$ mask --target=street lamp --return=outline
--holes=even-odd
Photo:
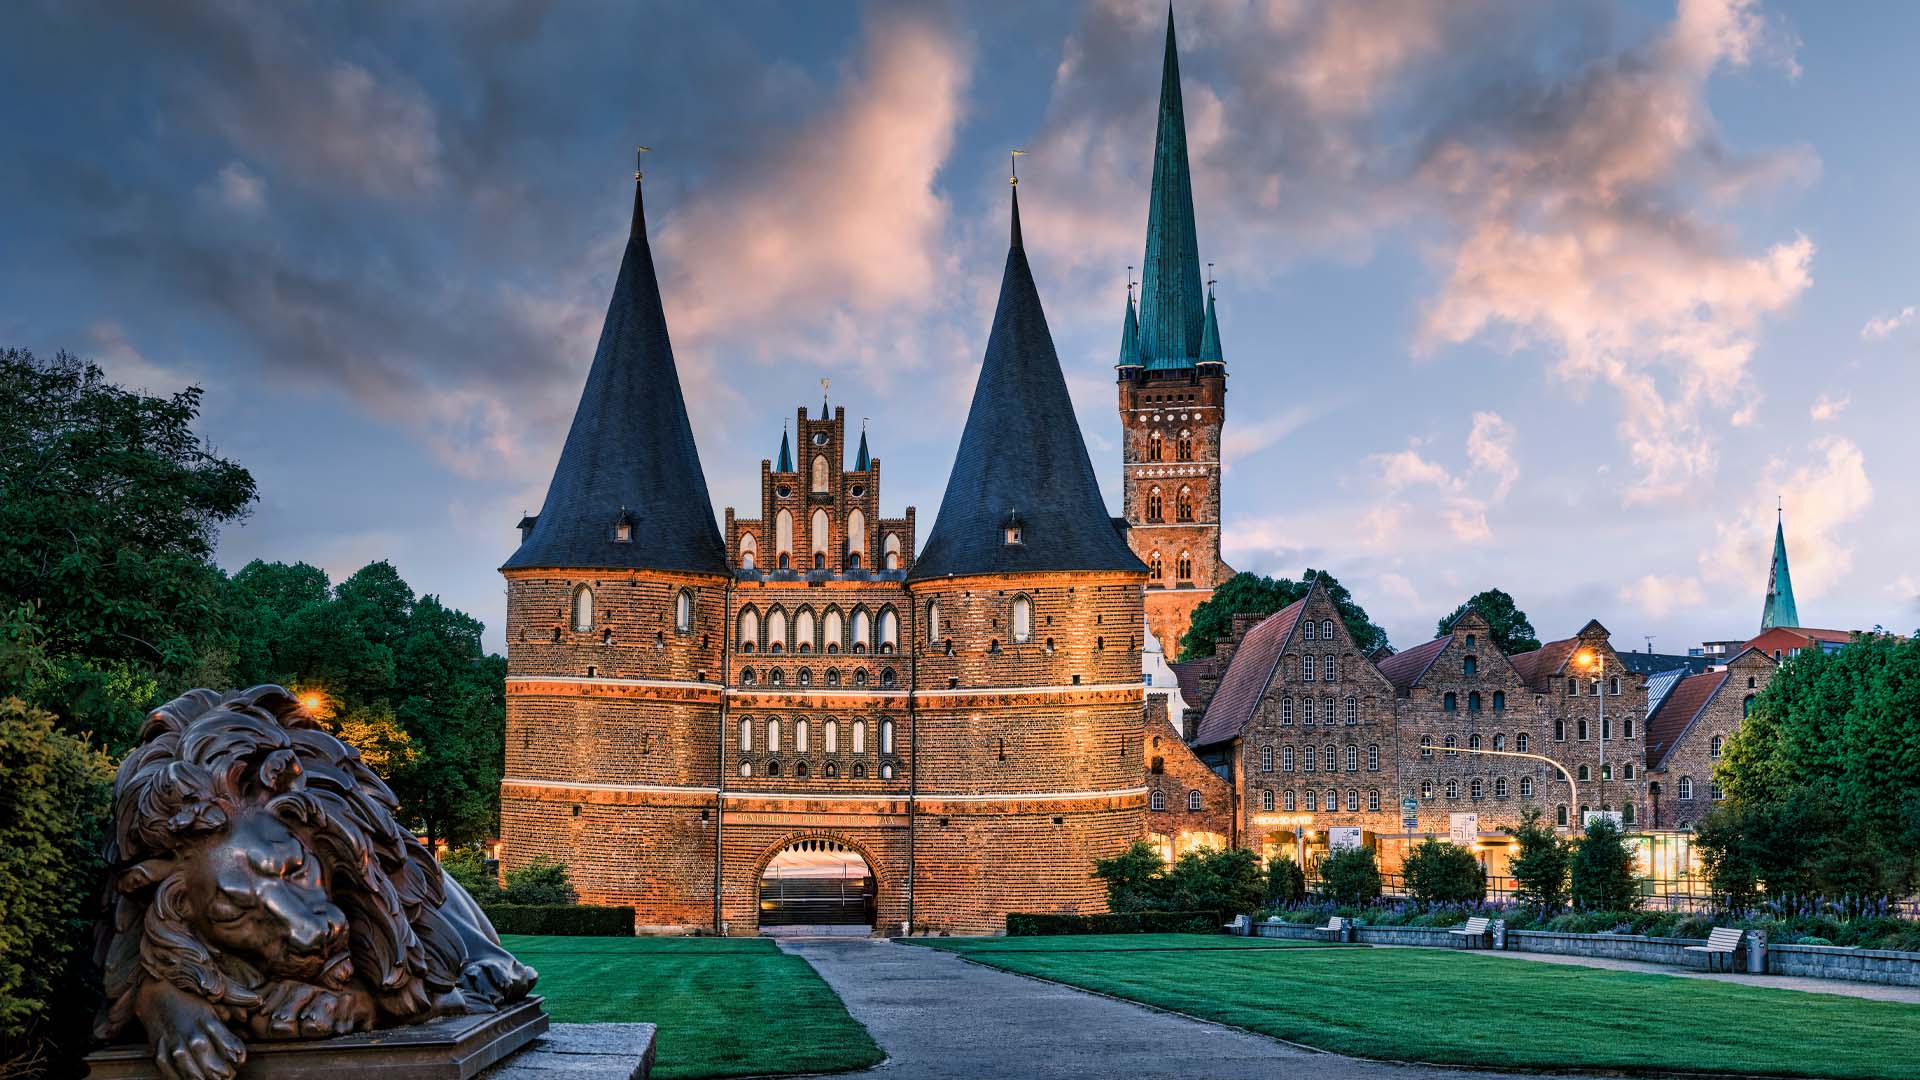
[[[1522,758],[1544,762],[1552,766],[1559,772],[1569,785],[1571,801],[1570,805],[1569,828],[1574,828],[1578,813],[1579,804],[1577,786],[1573,773],[1558,761],[1544,755],[1525,752],[1476,749],[1453,747],[1446,748],[1445,752]]]
[[[1599,698],[1599,806],[1604,811],[1606,807],[1605,792],[1605,780],[1607,776],[1606,747],[1607,727],[1605,713],[1605,703],[1607,695],[1604,673],[1604,656],[1598,650],[1586,649],[1580,652],[1577,658],[1583,667],[1593,669],[1595,680],[1594,685]]]

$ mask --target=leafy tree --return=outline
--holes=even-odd
[[[571,885],[567,868],[562,864],[543,858],[537,858],[528,865],[507,871],[505,886],[500,895],[500,901],[507,904],[554,905],[575,903],[576,895]]]
[[[63,353],[46,362],[29,352],[0,349],[0,492],[0,596],[36,607],[49,665],[34,689],[34,701],[52,710],[69,731],[92,730],[113,749],[131,745],[144,710],[156,703],[162,688],[194,680],[208,660],[220,660],[224,638],[221,575],[209,560],[220,526],[243,517],[255,497],[255,482],[245,469],[216,455],[192,428],[202,406],[198,387],[160,398],[114,386],[98,367]]]
[[[1382,890],[1382,880],[1374,850],[1364,847],[1352,847],[1333,852],[1321,861],[1318,868],[1320,891],[1338,903],[1348,905],[1368,903],[1378,898]]]
[[[1539,649],[1542,645],[1527,615],[1518,608],[1513,597],[1502,589],[1494,588],[1476,594],[1437,622],[1435,638],[1448,635],[1454,622],[1471,607],[1489,622],[1489,635],[1502,652],[1510,655]]]
[[[1092,877],[1105,883],[1110,910],[1117,912],[1144,911],[1162,909],[1164,893],[1161,878],[1166,866],[1157,849],[1143,840],[1136,840],[1121,854],[1109,859],[1096,860]]]
[[[1267,877],[1266,904],[1271,907],[1294,903],[1304,899],[1306,885],[1304,872],[1290,857],[1274,857],[1269,863]]]
[[[1487,877],[1484,869],[1469,849],[1435,838],[1428,838],[1411,851],[1404,861],[1402,870],[1409,898],[1420,903],[1463,903],[1484,901],[1486,895]]]
[[[1584,836],[1576,843],[1570,866],[1570,896],[1575,907],[1583,910],[1612,912],[1637,910],[1642,901],[1639,878],[1633,871],[1633,855],[1620,828],[1609,818],[1599,817],[1587,826]]]
[[[1518,825],[1502,828],[1517,841],[1518,852],[1510,861],[1510,870],[1516,881],[1515,900],[1546,913],[1556,912],[1566,905],[1568,898],[1568,881],[1572,852],[1547,821],[1541,807],[1530,805],[1524,811]]]
[[[1252,913],[1261,907],[1266,885],[1255,854],[1248,849],[1235,847],[1215,850],[1192,851],[1180,857],[1166,875],[1166,910],[1220,912],[1226,914]]]
[[[1180,659],[1186,661],[1214,655],[1216,639],[1230,636],[1235,614],[1272,614],[1304,597],[1317,578],[1324,584],[1357,648],[1366,654],[1387,645],[1387,635],[1352,598],[1350,592],[1329,573],[1308,568],[1300,580],[1264,577],[1247,572],[1238,573],[1214,589],[1213,595],[1194,609],[1188,632],[1181,639]]]

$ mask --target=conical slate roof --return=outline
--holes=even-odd
[[[952,472],[936,520],[910,576],[915,580],[954,575],[1076,570],[1146,571],[1109,517],[1077,420],[1022,243],[1016,190],[1013,205],[1012,241],[989,341]],[[1005,530],[1011,525],[1020,528],[1021,542],[1008,544]]]
[[[1762,632],[1777,627],[1796,627],[1800,626],[1789,570],[1785,542],[1784,543],[1783,515],[1776,525],[1776,534],[1761,625]]]
[[[679,382],[646,233],[641,189],[636,178],[632,227],[603,328],[583,392],[544,503],[524,541],[503,568],[649,569],[723,574],[727,571],[724,544],[717,528]],[[631,540],[618,543],[615,526],[624,511],[631,526]]]
[[[1139,347],[1138,324],[1134,299],[1129,288],[1123,326],[1123,333],[1116,367],[1138,366],[1141,364]]]
[[[1203,337],[1198,357],[1199,362],[1223,362],[1214,298],[1210,291],[1207,298],[1206,305]]]
[[[784,473],[793,471],[792,459],[787,429],[783,426],[782,438],[774,471]]]
[[[866,433],[863,428],[861,435],[854,468],[857,471],[863,472],[870,469],[870,457]]]
[[[1195,219],[1173,15],[1169,8],[1150,202],[1148,232],[1141,284],[1139,335],[1142,356],[1148,369],[1190,368],[1201,351],[1203,332],[1203,306]]]

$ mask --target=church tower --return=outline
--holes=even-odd
[[[1117,365],[1118,405],[1122,427],[1124,512],[1131,547],[1148,568],[1146,607],[1149,625],[1168,656],[1176,656],[1194,609],[1234,572],[1221,559],[1221,435],[1225,417],[1226,372],[1210,281],[1203,295],[1174,25],[1170,10],[1167,28],[1145,254],[1137,311],[1130,284]]]
[[[1144,832],[1145,791],[1140,785],[1144,715],[1140,632],[1145,569],[1123,540],[1104,504],[1024,251],[1016,190],[1009,255],[980,374],[937,519],[906,580],[915,605],[914,694],[916,911],[936,912],[940,927],[971,933],[1000,931],[1010,910],[1104,911],[1105,893],[1088,871],[1094,859],[1116,856]]]
[[[1778,519],[1760,630],[1764,632],[1777,627],[1798,627],[1800,623],[1792,587],[1784,538],[1783,510]]]
[[[541,856],[565,862],[583,902],[635,906],[646,925],[701,926],[714,922],[718,805],[714,783],[720,747],[729,570],[679,383],[645,226],[638,171],[630,234],[586,383],[543,505],[520,523],[522,543],[501,569],[508,585],[505,768],[500,799],[505,861],[514,868]]]

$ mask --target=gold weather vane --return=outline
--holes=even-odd
[[[1020,149],[1013,149],[1010,153],[1010,185],[1017,185],[1018,181],[1017,174],[1017,157],[1026,155],[1027,151]]]
[[[642,156],[651,150],[649,146],[640,145],[636,147],[636,167],[634,177],[636,181],[642,180],[643,174],[641,167]]]

